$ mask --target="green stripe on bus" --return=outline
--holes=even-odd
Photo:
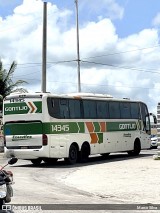
[[[99,145],[101,143],[103,143],[103,133],[97,133],[99,139],[98,141]]]
[[[37,108],[36,112],[34,113],[42,113],[42,102],[40,101],[36,101],[32,103],[34,103],[34,104]]]
[[[133,131],[137,130],[137,126],[136,122],[107,122],[107,131],[111,132],[112,131]]]
[[[84,133],[85,131],[85,129],[84,122],[69,122],[71,123],[67,122],[54,122],[50,123],[44,123],[43,125],[44,133],[47,134],[53,134],[70,133]]]
[[[14,103],[10,103],[4,104],[4,115],[21,114],[36,113],[42,113],[42,102],[40,101],[33,101],[35,102],[29,101],[31,102]]]
[[[17,123],[15,124],[12,123],[4,125],[4,134],[7,135],[27,135],[38,134],[42,134],[42,123]]]
[[[85,133],[85,122],[48,122],[44,123],[36,122],[31,123],[29,122],[27,123],[9,123],[4,125],[4,134],[7,135],[22,135],[41,134],[50,134],[77,133]],[[106,122],[106,126],[107,126],[106,132],[119,131],[133,131],[141,128],[140,122]],[[100,133],[101,129],[100,128],[99,122],[94,122],[94,128],[93,132],[96,133]],[[99,136],[101,142],[101,140],[103,133]]]
[[[100,128],[101,130],[99,122],[93,122],[94,128],[94,132],[100,132]]]

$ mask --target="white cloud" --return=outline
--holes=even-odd
[[[154,18],[152,22],[153,26],[159,26],[160,24],[160,13],[158,13]]]
[[[108,14],[111,19],[115,19],[119,18],[117,19],[122,19],[124,12],[124,8],[123,8],[119,5],[118,4],[118,3],[113,0],[105,0],[104,3],[106,2],[106,4],[108,8]]]
[[[155,110],[159,95],[156,89],[159,81],[160,64],[159,47],[151,48],[159,43],[159,37],[157,29],[145,29],[136,34],[120,39],[116,33],[116,29],[111,20],[102,16],[101,20],[89,22],[80,27],[80,55],[82,60],[81,65],[81,80],[83,92],[107,93],[117,97],[129,97],[135,99],[139,99],[149,104],[150,109]],[[15,75],[16,78],[27,80],[29,84],[26,86],[28,90],[37,92],[41,90],[41,71],[42,51],[42,2],[33,0],[24,0],[22,5],[14,9],[14,14],[0,20],[0,41],[1,51],[0,56],[6,65],[10,63],[17,59],[18,65]],[[77,65],[75,61],[73,62],[60,63],[60,61],[72,60],[76,60],[76,32],[75,27],[69,25],[68,21],[71,17],[73,11],[65,10],[60,10],[56,5],[48,4],[48,34],[47,61],[53,63],[48,63],[47,68],[47,91],[58,93],[73,92],[77,92]],[[101,5],[106,4],[115,5],[115,1],[108,0],[106,1],[101,1]],[[116,9],[116,6],[111,7]],[[57,64],[53,62],[59,62]]]
[[[110,48],[114,45],[115,45],[118,39],[117,35],[115,33],[115,29],[113,25],[109,19],[104,19],[97,22],[98,23],[92,22],[88,23],[85,27],[80,30],[80,37],[81,53],[82,51],[81,58],[86,57],[85,54],[94,54],[95,56],[95,51],[97,56],[100,53],[104,52],[104,50]]]
[[[84,1],[79,1],[79,6],[80,12],[86,10],[84,11],[88,11],[87,12],[86,16],[89,13],[91,16],[94,12],[94,15],[98,15],[96,16],[100,18],[100,19],[105,18],[109,18],[113,20],[114,19],[122,19],[124,12],[124,8],[119,5],[115,0],[104,0],[94,1],[94,3],[93,4],[93,0],[82,0]]]

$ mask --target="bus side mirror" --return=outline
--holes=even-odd
[[[154,124],[157,124],[157,120],[156,115],[152,114],[154,113],[149,113],[149,115],[153,117]]]

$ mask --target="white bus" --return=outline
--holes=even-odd
[[[0,110],[0,152],[3,152],[4,148],[4,142],[3,129],[2,117],[2,113]]]
[[[114,152],[127,152],[131,155],[138,155],[142,149],[146,149],[150,148],[150,116],[146,104],[139,101],[134,101],[127,99],[116,99],[109,95],[92,94],[88,93],[84,94],[82,93],[63,95],[55,95],[48,93],[37,93],[33,94],[26,93],[7,96],[3,103],[3,118],[5,141],[5,154],[8,158],[14,156],[21,159],[31,160],[32,164],[38,165],[43,161],[47,163],[55,162],[59,159],[63,158],[71,164],[73,164],[80,160],[82,162],[86,162],[89,156],[95,154],[100,154],[106,156]]]

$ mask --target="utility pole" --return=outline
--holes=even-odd
[[[81,86],[80,71],[80,60],[79,45],[79,29],[78,14],[78,0],[75,0],[76,10],[76,25],[77,39],[77,65],[78,79],[78,92],[81,92]]]
[[[43,5],[43,31],[42,46],[42,87],[41,89],[44,94],[46,91],[46,66],[47,50],[47,2],[44,2]]]

